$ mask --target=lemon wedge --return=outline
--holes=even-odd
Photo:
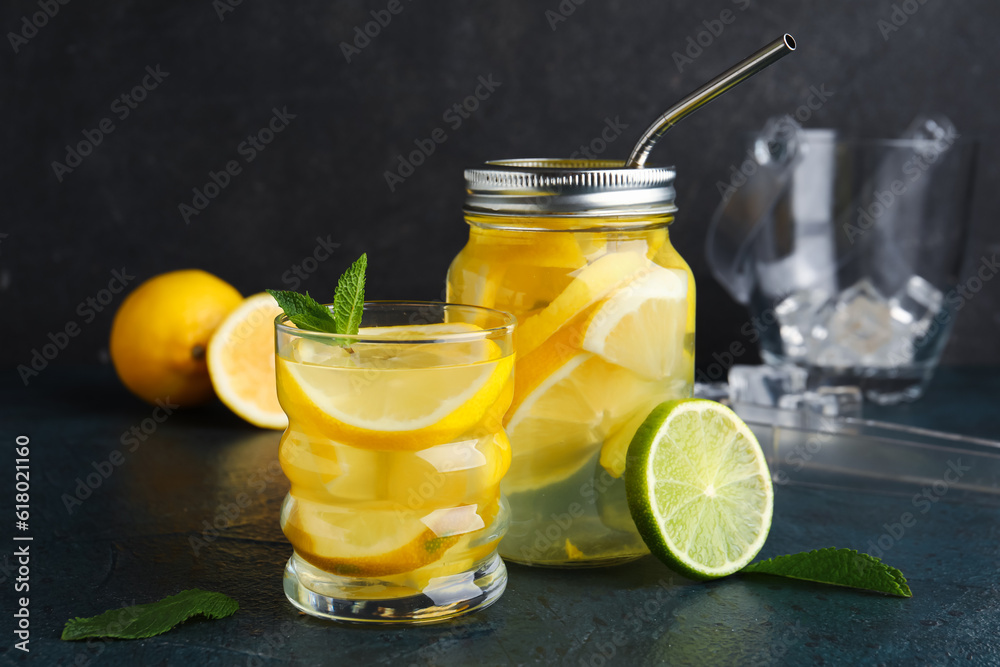
[[[567,287],[541,311],[527,318],[518,329],[516,336],[518,355],[525,355],[531,352],[565,324],[649,265],[649,261],[644,254],[636,252],[624,252],[604,255],[578,271]]]
[[[667,379],[681,367],[687,319],[688,278],[684,271],[653,266],[641,275],[615,291],[597,310],[591,319],[582,343],[583,349],[653,380]]]
[[[644,397],[655,393],[655,384],[622,367],[611,364],[593,354],[580,351],[550,374],[509,413],[506,429],[511,441],[513,454],[510,468],[502,486],[508,494],[544,487],[567,478],[584,466],[600,448],[607,433],[629,416],[634,405]]]

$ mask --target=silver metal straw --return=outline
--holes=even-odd
[[[645,132],[634,148],[624,167],[643,168],[657,140],[679,121],[691,113],[746,79],[772,64],[795,49],[795,41],[790,34],[785,34],[693,92],[662,114]]]

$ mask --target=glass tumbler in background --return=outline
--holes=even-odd
[[[280,463],[291,484],[281,512],[281,527],[295,549],[285,569],[284,590],[294,606],[311,615],[345,621],[433,622],[480,609],[498,600],[506,585],[506,570],[496,548],[506,529],[509,511],[499,487],[510,461],[510,446],[501,424],[513,392],[513,316],[493,310],[451,304],[366,302],[359,333],[353,337],[298,330],[284,315],[276,320],[276,369],[279,400],[290,421],[281,441]]]
[[[941,356],[960,300],[954,292],[967,244],[977,143],[959,138],[949,122],[924,121],[924,138],[892,140],[842,140],[831,130],[799,130],[768,144],[772,156],[787,163],[784,167],[764,164],[719,209],[709,242],[709,260],[716,275],[737,298],[748,305],[765,362],[772,365],[794,364],[807,370],[809,387],[854,385],[860,387],[866,399],[885,405],[920,397]],[[726,249],[726,265],[719,261],[720,248]]]
[[[691,396],[693,383],[695,285],[689,267],[670,243],[668,228],[675,216],[674,169],[667,167],[628,169],[613,161],[536,159],[495,161],[466,171],[468,243],[451,264],[448,276],[448,300],[491,307],[513,313],[518,319],[515,392],[504,425],[512,443],[513,460],[502,485],[511,505],[511,526],[499,549],[503,558],[525,564],[556,567],[593,567],[629,561],[649,553],[630,516],[624,485],[627,447],[641,422],[659,402]]]

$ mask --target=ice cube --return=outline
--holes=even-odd
[[[693,391],[694,397],[706,399],[724,403],[728,403],[730,394],[729,384],[726,382],[708,382],[710,383],[695,382]]]
[[[830,299],[829,294],[824,290],[814,288],[795,291],[775,306],[775,314],[778,320],[780,333],[785,355],[793,359],[801,359],[807,356],[809,339],[813,336],[813,330],[819,327],[818,332],[825,338],[825,319],[822,314],[824,307]]]
[[[888,300],[882,296],[868,278],[864,278],[838,295],[834,312],[829,322],[827,346],[831,344],[846,348],[861,358],[869,357],[876,354],[892,340],[890,304]]]
[[[895,324],[903,325],[907,332],[907,336],[914,341],[926,333],[933,319],[939,312],[943,303],[943,293],[919,275],[912,275],[899,292],[889,299],[890,311]]]
[[[801,394],[789,394],[781,397],[778,404],[779,409],[790,410],[808,410],[827,417],[849,417],[860,418],[862,414],[862,393],[859,387],[850,385],[822,386],[813,391],[807,391]]]
[[[805,391],[808,374],[805,369],[792,365],[773,366],[767,365],[754,366],[746,365],[734,365],[728,372],[729,396],[734,403],[748,403],[760,405],[777,406],[782,396],[789,394],[799,394]]]
[[[323,339],[317,340],[305,338],[296,338],[291,341],[286,356],[296,362],[317,365],[324,365],[335,366],[344,365],[344,361],[348,356],[347,352],[341,347]]]
[[[862,357],[855,349],[833,342],[825,343],[821,341],[816,341],[811,347],[809,353],[809,359],[815,366],[842,369],[855,367],[862,365]]]

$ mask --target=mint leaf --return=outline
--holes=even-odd
[[[307,291],[305,295],[292,291],[268,290],[267,293],[271,295],[289,318],[298,328],[309,331],[333,333],[338,333],[336,321],[327,308],[320,304],[309,296]]]
[[[69,641],[105,637],[124,639],[141,639],[165,633],[192,616],[202,615],[212,619],[220,619],[234,614],[240,608],[236,601],[221,593],[191,589],[152,603],[138,605],[112,610],[90,618],[75,618],[67,621],[60,639]]]
[[[362,317],[364,298],[365,276],[367,265],[367,256],[364,252],[344,273],[340,278],[336,288],[334,304],[334,317],[336,321],[337,333],[348,335],[357,335]]]
[[[797,554],[781,556],[746,566],[739,572],[747,574],[766,574],[828,584],[876,591],[902,597],[912,597],[912,593],[901,571],[885,564],[880,559],[849,549],[826,548]]]
[[[339,279],[335,292],[333,313],[310,297],[307,291],[305,295],[292,291],[266,290],[277,302],[291,321],[299,328],[308,331],[349,335],[354,335],[358,333],[363,312],[365,277],[367,266],[367,254],[362,254],[344,273]],[[344,346],[348,345],[349,341],[342,339],[334,339],[329,343]]]

